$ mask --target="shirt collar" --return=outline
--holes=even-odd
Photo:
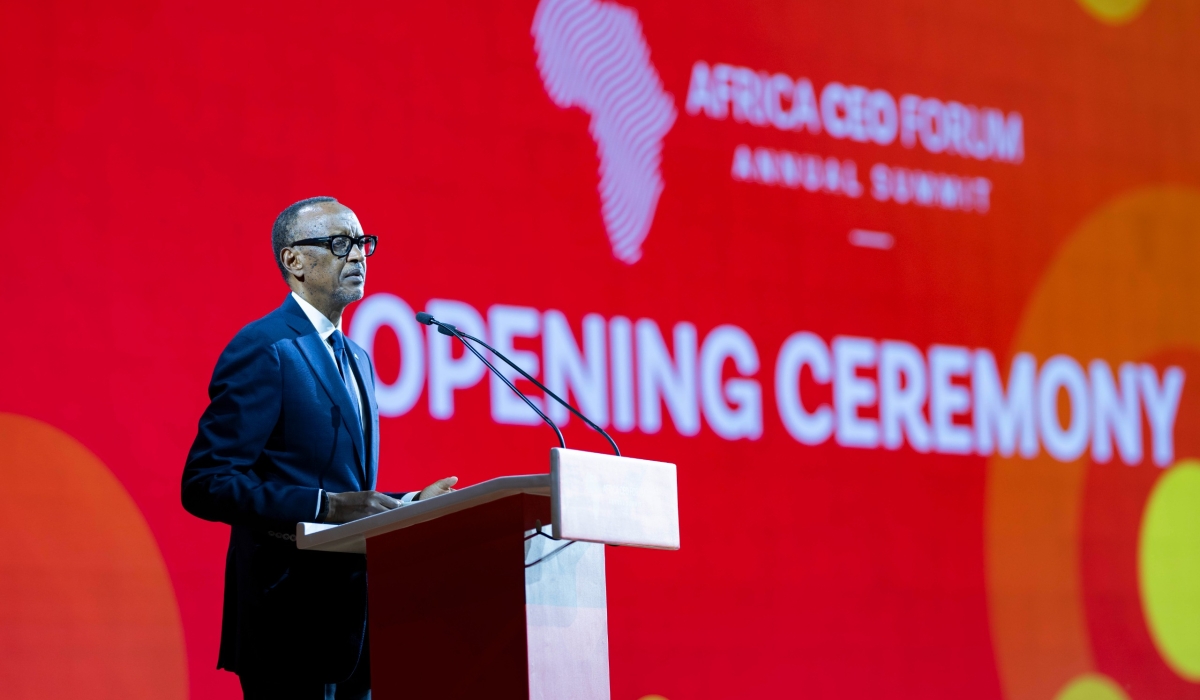
[[[308,318],[323,341],[327,341],[335,330],[341,330],[341,325],[340,320],[337,326],[330,322],[328,318],[303,298],[294,292],[290,293],[294,299]]]

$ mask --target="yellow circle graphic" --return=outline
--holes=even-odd
[[[1129,696],[1114,682],[1108,677],[1101,674],[1087,673],[1075,678],[1056,696],[1054,700],[1129,700]]]
[[[1112,25],[1119,25],[1128,23],[1135,19],[1142,11],[1149,0],[1079,0],[1079,2],[1087,12],[1100,21]]]
[[[1200,461],[1188,460],[1178,464],[1159,479],[1146,505],[1139,540],[1139,583],[1144,613],[1159,653],[1174,671],[1190,681],[1200,681]]]

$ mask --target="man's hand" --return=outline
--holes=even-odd
[[[454,491],[453,487],[458,481],[457,477],[453,476],[441,479],[428,486],[422,490],[416,500],[423,501],[433,497]]]
[[[329,503],[329,510],[325,522],[330,523],[344,523],[391,510],[399,506],[399,501],[383,493],[375,491],[361,491],[357,492],[328,493]]]
[[[329,511],[325,520],[326,523],[345,523],[400,507],[400,501],[378,491],[360,491],[358,492],[328,493],[329,503]],[[425,500],[454,491],[453,487],[459,479],[453,476],[438,480],[421,491],[416,500]]]

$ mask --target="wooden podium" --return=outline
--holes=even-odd
[[[501,477],[343,525],[301,523],[296,527],[298,548],[366,554],[373,698],[377,700],[437,698],[569,700],[606,700],[610,698],[604,544],[670,549],[679,549],[676,465],[553,447],[549,474]]]

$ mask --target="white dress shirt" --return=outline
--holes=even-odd
[[[292,291],[292,296],[313,325],[320,337],[335,366],[340,365],[328,340],[334,331],[341,331],[340,319],[336,326],[322,313],[296,293]],[[353,393],[362,423],[364,438],[367,434],[366,421],[370,420],[368,412],[363,410],[363,405],[369,405],[369,402],[363,394],[365,383],[354,381],[359,390]],[[411,492],[406,494],[400,499],[403,504],[410,503],[419,492]],[[314,520],[319,516],[323,490],[318,493],[317,506],[314,516]]]
[[[341,323],[335,326],[327,317],[308,302],[293,291],[291,296],[299,305],[318,333],[329,355],[333,360],[335,367],[339,367],[339,362],[335,355],[329,340],[334,331],[341,331]],[[364,430],[362,434],[366,435],[365,424],[369,418],[362,409],[364,401],[361,395],[362,389],[360,384],[356,380],[355,384],[360,387],[353,398],[355,399]]]

